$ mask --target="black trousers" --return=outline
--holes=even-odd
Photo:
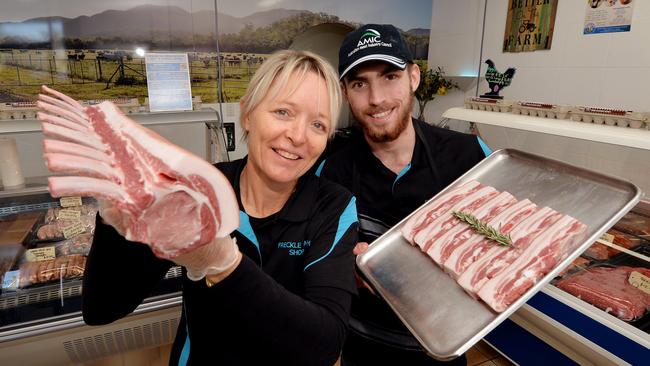
[[[393,346],[378,343],[360,335],[350,329],[343,351],[342,358],[342,366],[378,366],[382,365],[395,366],[467,366],[467,356],[463,355],[451,361],[444,362],[435,360],[427,355],[424,351],[398,348]]]

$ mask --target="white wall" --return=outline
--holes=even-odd
[[[650,1],[635,1],[631,32],[583,35],[582,30],[584,21],[586,0],[559,0],[558,4],[552,48],[533,52],[513,53],[502,53],[502,46],[507,12],[508,0],[487,0],[487,6],[482,59],[491,58],[499,71],[512,66],[518,69],[512,84],[501,93],[508,99],[553,103],[608,107],[644,111],[650,110]],[[429,51],[429,64],[433,66],[439,65],[450,71],[449,75],[458,75],[459,65],[471,64],[476,61],[480,48],[480,35],[473,30],[482,27],[482,22],[476,17],[483,14],[483,1],[460,0],[433,0],[431,43],[437,43]],[[467,87],[463,92],[456,91],[445,96],[436,98],[427,109],[427,121],[437,121],[448,106],[461,106],[464,96],[475,96],[475,84]],[[481,79],[479,94],[487,91],[487,83]],[[476,35],[473,39],[468,38],[471,33]],[[486,70],[482,64],[481,76]],[[466,32],[459,35],[465,27]]]
[[[482,54],[482,60],[492,59],[500,72],[512,66],[517,69],[512,85],[501,92],[505,99],[551,103],[607,107],[650,112],[650,1],[635,1],[631,28],[631,32],[583,35],[586,0],[559,0],[551,50],[517,53],[502,53],[502,47],[509,0],[485,0],[475,2],[468,0],[433,0],[432,28],[431,37],[437,45],[430,47],[429,64],[433,66],[439,65],[451,71],[450,75],[458,74],[459,65],[471,64],[478,60],[477,54]],[[490,147],[494,149],[510,147],[553,158],[629,180],[638,185],[646,192],[650,192],[650,161],[648,151],[516,130],[479,125],[479,131]],[[461,91],[454,91],[431,102],[426,111],[427,122],[440,121],[442,113],[450,107],[462,106],[465,96],[476,96],[476,79],[472,85],[467,86]],[[480,49],[480,34],[470,39],[476,27],[482,28],[482,21],[477,20],[477,11],[482,17],[485,1],[487,3],[483,45]],[[487,84],[481,77],[478,94],[487,92]],[[463,130],[467,125],[453,120],[452,128]],[[486,71],[483,63],[480,76]]]

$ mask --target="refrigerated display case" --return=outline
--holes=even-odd
[[[61,207],[61,200],[52,198],[43,183],[31,180],[25,189],[0,191],[0,275],[2,286],[0,294],[0,364],[56,365],[82,362],[136,349],[164,345],[173,341],[180,315],[181,291],[181,267],[173,267],[146,300],[129,317],[108,326],[92,327],[84,325],[81,313],[82,280],[85,258],[91,246],[97,209],[93,199],[83,198],[81,206]],[[76,221],[82,226],[75,231],[68,230]],[[116,270],[129,271],[116,263]]]
[[[630,282],[630,273],[650,274],[650,203],[646,197],[566,270],[484,339],[515,363],[523,365],[636,365],[647,364],[650,357],[650,294],[634,287]],[[444,122],[463,121],[473,123],[481,136],[492,149],[513,148],[545,156],[628,180],[634,183],[647,193],[650,188],[650,131],[644,130],[518,115],[508,113],[452,108],[443,113]]]
[[[52,198],[47,192],[47,178],[33,178],[37,174],[47,174],[42,159],[40,123],[33,119],[18,120],[0,120],[0,135],[16,137],[19,155],[27,177],[24,185],[18,189],[0,189],[0,275],[2,286],[0,294],[0,365],[28,364],[33,365],[60,365],[85,362],[138,349],[170,344],[174,339],[180,316],[181,292],[181,267],[172,268],[151,295],[130,316],[106,326],[91,327],[84,324],[81,313],[81,299],[84,256],[90,246],[93,234],[88,221],[94,224],[95,211],[86,212],[81,208],[78,231],[82,231],[78,236],[65,238],[61,229],[71,227],[52,222],[52,214],[60,205],[60,201]],[[129,115],[136,121],[151,128],[185,149],[208,158],[213,156],[212,138],[205,125],[213,129],[221,127],[221,119],[213,106],[191,112],[141,113]],[[93,201],[84,198],[85,207],[92,207]],[[115,271],[129,271],[117,263]]]

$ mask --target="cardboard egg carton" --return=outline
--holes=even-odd
[[[571,120],[581,122],[600,124],[606,124],[606,125],[635,128],[642,128],[646,126],[647,114],[640,112],[629,111],[617,109],[578,106],[571,109]]]
[[[515,114],[529,115],[534,117],[538,117],[560,119],[567,119],[571,110],[571,106],[531,102],[517,102],[512,107],[512,113]]]
[[[9,103],[4,103],[0,104],[0,119],[4,120],[35,119],[38,109],[36,106],[36,102],[11,102]]]
[[[476,97],[472,97],[465,100],[465,108],[479,110],[499,112],[510,112],[513,105],[513,101],[500,99],[480,98]]]

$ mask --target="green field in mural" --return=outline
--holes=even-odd
[[[26,101],[32,99],[38,92],[40,85],[52,86],[78,99],[100,99],[126,96],[136,97],[142,102],[147,95],[146,80],[146,71],[144,59],[125,56],[126,52],[94,50],[82,50],[75,52],[40,50],[14,50],[0,52],[0,91],[4,96],[4,101]],[[224,53],[219,59],[216,53],[189,53],[190,65],[190,76],[193,95],[200,96],[203,102],[215,102],[217,97],[218,64],[221,64],[222,94],[225,101],[237,101],[243,94],[250,79],[268,54]]]
[[[189,7],[184,1],[172,0],[165,5],[150,4],[147,0],[133,1],[132,7],[110,10],[101,2],[91,0],[79,6],[79,12],[72,8],[54,9],[29,9],[21,2],[9,3],[0,14],[0,102],[15,102],[36,100],[41,84],[51,86],[81,100],[125,97],[138,98],[141,104],[147,96],[145,58],[136,55],[135,50],[141,48],[150,52],[177,52],[188,53],[192,93],[206,103],[219,101],[237,102],[243,94],[252,76],[268,56],[274,51],[289,48],[296,37],[309,29],[322,24],[342,24],[352,29],[362,22],[346,20],[322,10],[286,9],[262,7],[256,2],[226,1],[222,3],[225,13],[219,12],[218,33],[216,27],[214,9],[197,3],[200,9]],[[421,21],[415,21],[421,11],[399,17],[412,28],[404,28],[402,32],[417,59],[426,59],[428,52],[430,3]],[[298,1],[295,6],[319,8],[316,3],[303,3]],[[364,13],[357,11],[356,15],[345,13],[355,20]],[[243,13],[237,16],[228,15],[228,11]],[[60,15],[70,12],[75,14],[64,17]],[[219,95],[218,80],[222,81]]]

